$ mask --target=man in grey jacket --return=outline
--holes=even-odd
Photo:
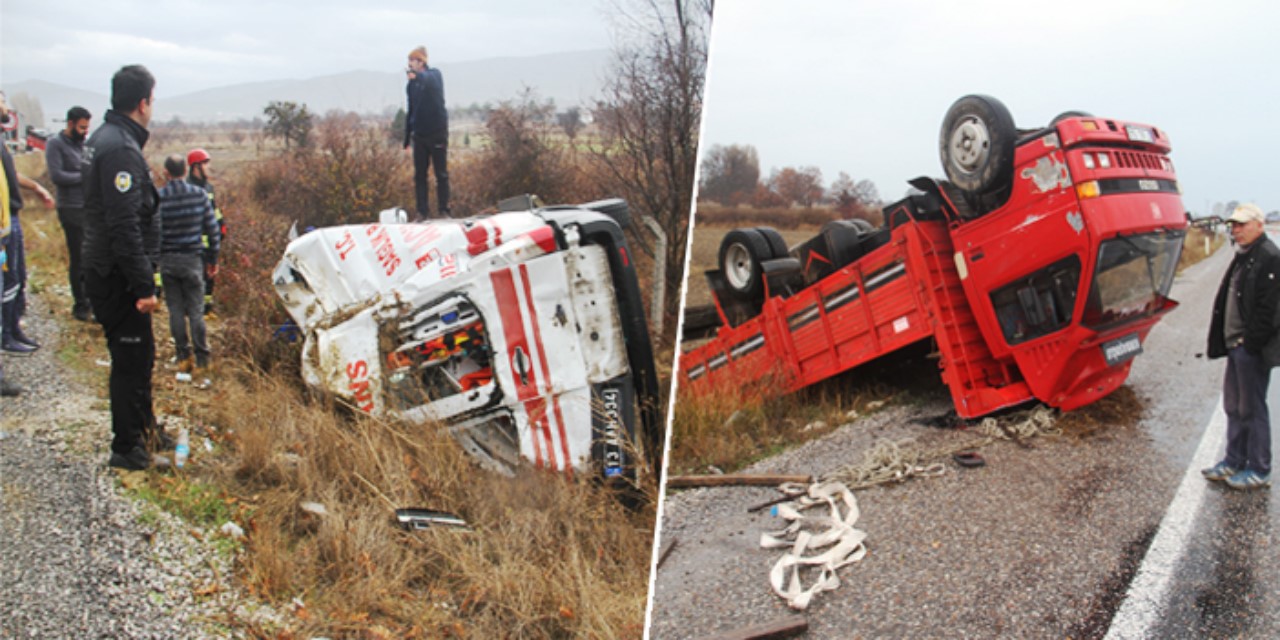
[[[85,140],[90,127],[91,113],[81,106],[73,106],[67,113],[65,129],[48,141],[46,152],[46,162],[49,176],[56,188],[58,218],[63,229],[68,251],[69,261],[68,275],[73,299],[72,314],[77,320],[90,321],[90,307],[84,292],[82,277],[81,252],[83,243],[84,197],[81,168]]]

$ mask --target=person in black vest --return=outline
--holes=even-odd
[[[72,314],[77,320],[90,321],[89,305],[83,289],[81,255],[83,240],[83,218],[84,198],[81,166],[84,144],[90,126],[91,114],[86,108],[75,106],[67,111],[65,131],[60,132],[48,141],[45,158],[49,177],[56,187],[58,219],[63,229],[69,257],[68,274],[73,300]]]
[[[150,135],[147,128],[152,116],[155,79],[143,65],[132,65],[121,68],[112,78],[111,108],[104,117],[104,124],[87,140],[85,156],[85,238],[83,250],[85,287],[94,314],[104,331],[111,358],[109,390],[113,437],[109,466],[126,469],[145,469],[152,464],[151,452],[169,448],[171,441],[155,425],[151,388],[155,351],[151,313],[158,305],[153,274],[159,251],[158,195],[142,151]]]
[[[449,217],[449,182],[447,168],[448,132],[448,119],[445,105],[442,73],[437,69],[428,67],[426,47],[419,46],[409,53],[408,82],[407,86],[408,108],[406,120],[404,146],[407,151],[411,145],[414,164],[414,179],[417,213],[419,221],[431,217],[428,198],[427,171],[433,164],[438,193],[438,209],[441,217]]]
[[[1271,368],[1280,364],[1280,348],[1275,317],[1280,301],[1280,249],[1265,235],[1265,214],[1254,204],[1241,204],[1227,220],[1237,253],[1223,278],[1215,300],[1208,339],[1208,357],[1228,357],[1223,389],[1223,402],[1227,420],[1226,458],[1213,467],[1201,471],[1209,481],[1223,481],[1234,489],[1252,489],[1270,485],[1271,457],[1271,428],[1267,398]]]

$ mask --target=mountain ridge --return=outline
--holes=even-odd
[[[322,114],[335,109],[366,114],[384,114],[405,106],[405,77],[403,71],[348,70],[309,77],[246,82],[171,96],[163,95],[163,79],[158,77],[155,118],[164,123],[174,118],[192,122],[220,122],[261,117],[263,108],[271,101],[284,100],[306,104],[311,113]],[[517,57],[509,56],[444,64],[440,67],[445,79],[446,103],[450,109],[516,99],[525,88],[533,89],[540,100],[553,100],[559,108],[587,104],[601,92],[610,60],[610,51],[600,49]],[[11,99],[20,92],[39,100],[45,123],[27,123],[51,129],[58,128],[67,109],[75,105],[86,106],[98,120],[110,102],[106,94],[41,80],[27,80],[3,86]]]

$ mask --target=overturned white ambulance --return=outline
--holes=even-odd
[[[355,225],[318,229],[291,241],[273,276],[274,286],[305,336],[302,369],[306,383],[328,390],[369,414],[400,416],[414,422],[438,421],[487,467],[510,472],[523,458],[543,469],[599,473],[606,479],[633,477],[639,438],[649,455],[656,455],[662,441],[657,418],[657,379],[636,273],[620,224],[626,224],[626,202],[614,199],[576,206],[534,207],[528,197],[505,202],[500,213],[486,217],[416,223]]]

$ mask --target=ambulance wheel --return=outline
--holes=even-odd
[[[1092,117],[1092,114],[1082,111],[1077,111],[1074,110],[1070,111],[1066,111],[1055,116],[1051,121],[1050,126],[1053,126],[1066,119],[1078,117]]]
[[[764,237],[770,248],[771,255],[767,259],[773,259],[788,257],[788,249],[785,240],[777,230],[771,227],[765,226],[755,227],[755,230]]]
[[[763,262],[770,258],[772,251],[768,240],[758,230],[749,228],[730,231],[722,241],[719,253],[719,263],[720,269],[732,293],[740,299],[755,299],[762,293]]]
[[[981,95],[969,95],[958,100],[950,107],[944,120],[939,139],[941,161],[949,181],[966,192],[979,193],[1001,189],[1012,179],[1017,133],[1012,116],[1004,105],[995,98]]]

